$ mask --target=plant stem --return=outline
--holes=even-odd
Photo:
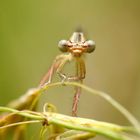
[[[38,113],[38,115],[36,114],[34,115],[30,113],[29,114],[27,110],[27,112],[25,111],[18,111],[18,110],[6,107],[1,107],[0,105],[0,111],[3,112],[11,112],[25,117],[38,120],[43,120],[43,116],[39,115]],[[44,118],[45,120],[45,117]]]
[[[91,93],[95,95],[97,95],[103,98],[107,101],[113,106],[121,113],[125,116],[128,121],[136,128],[139,133],[140,133],[140,125],[137,119],[126,109],[120,104],[116,101],[110,96],[106,93],[104,92],[93,89],[82,84],[75,82],[64,82],[63,85],[78,86]],[[58,82],[56,83],[52,83],[47,85],[43,87],[43,90],[45,90],[49,88],[50,87],[52,87],[62,85],[62,82]]]
[[[38,121],[43,122],[41,121],[47,120],[49,125],[51,124],[53,125],[57,124],[58,126],[62,126],[69,129],[82,131],[87,132],[94,134],[97,134],[105,136],[111,139],[118,140],[128,140],[128,138],[122,134],[120,133],[124,131],[127,132],[133,132],[135,131],[133,128],[121,126],[109,123],[96,121],[97,120],[85,119],[86,118],[73,117],[56,113],[50,112],[39,113],[35,113],[31,111],[20,111],[13,109],[5,107],[0,107],[0,111],[9,112],[11,112],[28,118],[33,119],[33,121],[34,123]],[[26,121],[24,122],[19,122],[19,126],[21,124],[22,124],[26,123]],[[9,128],[11,126],[14,126],[14,124],[9,124]],[[16,126],[18,123],[15,123]]]

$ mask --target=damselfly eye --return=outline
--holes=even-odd
[[[59,40],[58,46],[60,50],[60,51],[65,52],[69,51],[68,50],[68,41],[66,40],[61,40],[60,42]]]
[[[95,41],[89,40],[85,42],[85,44],[87,47],[87,52],[90,53],[94,51],[95,49]]]

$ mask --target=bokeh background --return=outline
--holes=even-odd
[[[107,92],[129,110],[136,118],[140,120],[140,42],[140,0],[73,0],[68,1],[64,0],[59,1],[55,0],[50,1],[46,0],[7,0],[0,2],[0,105],[6,105],[11,100],[17,98],[24,93],[31,87],[36,87],[43,75],[48,69],[56,55],[60,54],[60,53],[57,47],[58,41],[62,39],[68,39],[77,26],[82,26],[88,35],[88,38],[96,41],[96,51],[92,54],[87,55],[85,61],[86,61],[87,73],[84,83],[93,88]],[[126,125],[128,124],[125,118],[109,104],[99,97],[94,96],[86,92],[84,90],[80,100],[78,112],[79,116]],[[45,102],[50,102],[56,105],[60,113],[71,114],[72,99],[74,94],[72,88],[68,87],[61,87],[48,90],[46,95],[44,95],[40,103],[40,110]],[[98,139],[102,140],[104,138],[100,137]],[[73,68],[69,68],[72,72]]]

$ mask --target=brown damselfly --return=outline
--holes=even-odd
[[[52,82],[52,79],[55,72],[61,77],[62,81],[63,84],[65,80],[66,81],[75,81],[81,83],[82,83],[86,73],[85,62],[83,58],[84,54],[93,52],[95,49],[95,42],[91,40],[86,40],[84,35],[82,31],[79,30],[74,32],[69,40],[61,40],[58,45],[61,52],[63,52],[63,54],[57,56],[54,61],[52,65],[47,73],[42,79],[39,86],[43,86]],[[62,72],[63,70],[64,65],[69,62],[73,61],[74,59],[76,66],[75,64],[76,71],[74,76],[67,76]],[[78,103],[80,97],[81,91],[81,87],[79,87],[75,86],[75,93],[73,101],[72,111],[72,115],[75,116],[77,115],[77,111]]]

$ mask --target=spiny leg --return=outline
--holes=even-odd
[[[58,68],[59,64],[55,63],[57,64],[53,64],[50,68],[48,72],[44,75],[39,84],[39,87],[44,86],[42,85],[47,84],[51,83],[53,74],[56,69]]]
[[[77,116],[78,105],[81,93],[81,87],[79,87],[75,86],[75,93],[73,101],[72,112],[72,116]],[[78,80],[80,81],[78,82],[82,83],[83,81],[84,76],[85,78],[85,65],[83,60],[81,59],[77,61],[76,66],[77,70],[76,73],[77,77],[81,78],[80,77],[82,78]]]
[[[66,64],[67,63],[71,61],[72,61],[73,58],[71,54],[67,54],[69,55],[65,55],[65,56],[61,62],[56,72],[57,72],[57,73],[61,79],[62,84],[64,84],[64,82],[69,78],[62,72],[64,67]]]
[[[58,71],[58,70],[60,66],[61,64],[62,66],[62,64],[65,59],[66,55],[61,55],[57,56],[49,70],[45,75],[45,77],[44,75],[40,82],[39,87],[41,87],[47,84],[51,83],[52,79],[53,76],[56,71]]]
[[[77,116],[78,105],[81,93],[81,88],[79,87],[75,87],[75,93],[73,99],[72,112],[72,116]]]
[[[66,58],[65,60],[63,60],[60,64],[58,70],[57,68],[57,73],[61,79],[62,85],[64,82],[67,78],[67,77],[63,72],[62,74],[62,70],[64,66],[68,61]]]
[[[82,58],[78,58],[77,60],[76,58],[76,75],[75,76],[71,76],[67,77],[68,81],[80,81],[84,79],[85,79],[85,73],[86,73],[84,60]]]

